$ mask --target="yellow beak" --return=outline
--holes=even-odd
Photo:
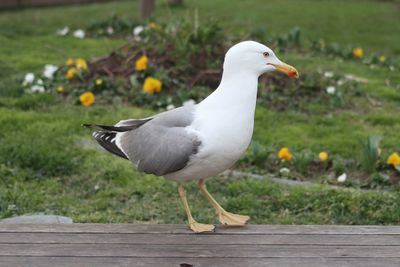
[[[293,67],[285,63],[278,64],[268,63],[271,65],[275,67],[277,71],[284,73],[288,76],[291,77],[298,78],[299,76],[299,74],[297,70]]]

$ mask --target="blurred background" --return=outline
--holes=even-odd
[[[91,133],[79,125],[92,122],[112,124],[122,119],[143,117],[179,106],[188,101],[201,101],[219,85],[224,54],[231,45],[243,40],[256,40],[272,48],[281,60],[297,68],[301,78],[293,80],[277,73],[261,76],[260,81],[253,141],[246,154],[230,171],[210,180],[209,189],[227,210],[250,215],[253,223],[278,224],[398,224],[400,220],[400,45],[400,0],[319,0],[231,1],[157,0],[153,1],[35,0],[1,0],[0,8],[0,218],[37,213],[69,216],[74,222],[129,223],[185,223],[185,216],[178,197],[176,184],[159,177],[137,173],[129,162],[106,153],[91,138]],[[213,222],[213,212],[194,185],[189,185],[188,194],[194,215],[202,222]]]

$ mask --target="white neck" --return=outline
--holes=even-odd
[[[204,100],[197,105],[195,120],[191,126],[199,135],[204,145],[204,149],[201,155],[221,155],[214,160],[219,160],[223,169],[218,169],[218,172],[230,167],[246,150],[251,140],[254,124],[254,117],[257,94],[257,83],[258,75],[252,75],[248,73],[224,73],[219,86],[215,91]],[[206,166],[210,166],[215,163],[212,161]]]
[[[222,77],[221,82],[217,89],[199,104],[199,106],[207,106],[207,108],[219,107],[228,108],[239,108],[238,105],[248,110],[247,112],[254,111],[256,103],[258,79],[258,75],[251,73],[246,72],[228,73],[224,71]]]

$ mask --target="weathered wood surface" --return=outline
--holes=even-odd
[[[144,225],[122,224],[81,224],[59,225],[0,224],[0,266],[168,266],[186,267],[217,266],[243,267],[248,266],[312,267],[317,266],[331,267],[354,266],[371,267],[400,266],[400,226],[301,226],[279,225],[251,225],[241,228],[218,227],[215,233],[205,234],[193,234],[183,225]]]

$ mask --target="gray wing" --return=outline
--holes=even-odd
[[[156,115],[150,120],[136,129],[121,134],[119,145],[130,160],[137,165],[138,170],[151,174],[162,175],[177,171],[185,167],[192,155],[196,154],[201,143],[197,135],[188,133],[185,129],[186,126],[190,125],[193,120],[194,105],[187,105],[182,107]]]
[[[133,119],[122,121],[115,125],[90,124],[81,125],[95,130],[92,135],[101,146],[108,151],[114,154],[123,158],[128,159],[126,155],[121,150],[117,145],[115,141],[116,139],[117,133],[122,132],[130,131],[139,127],[152,119],[152,118],[141,119],[137,120]]]

